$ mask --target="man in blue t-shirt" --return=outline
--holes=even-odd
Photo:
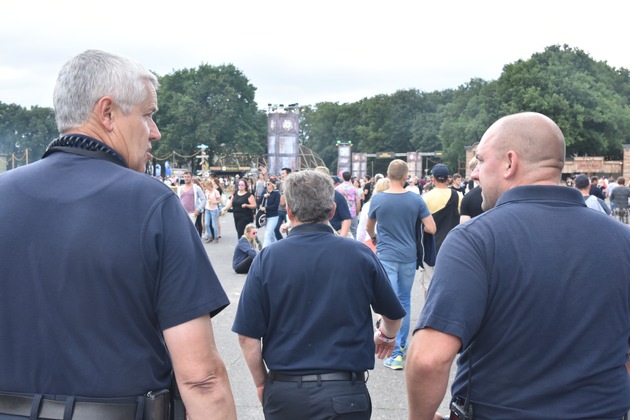
[[[443,243],[425,305],[415,330],[407,361],[407,383],[410,418],[433,418],[444,396],[453,360],[459,351],[458,370],[451,389],[455,405],[465,410],[471,406],[476,419],[621,419],[630,407],[630,379],[627,368],[630,333],[630,260],[627,255],[630,244],[630,230],[604,214],[587,208],[579,190],[559,185],[565,158],[565,141],[561,130],[550,118],[538,113],[527,112],[500,118],[483,135],[476,153],[478,164],[471,176],[481,185],[483,214],[453,229]],[[566,253],[566,244],[583,244],[586,237],[589,246],[576,246]],[[594,263],[613,259],[615,265]]]
[[[418,194],[405,190],[404,186],[408,172],[407,162],[397,159],[389,164],[387,175],[390,181],[390,188],[381,193],[374,195],[371,201],[366,230],[376,247],[377,256],[385,268],[391,283],[407,313],[403,320],[400,333],[397,337],[396,347],[391,356],[383,362],[385,366],[395,370],[402,370],[407,346],[407,339],[410,323],[411,292],[415,276],[417,256],[416,251],[416,223],[420,218],[425,232],[432,234],[436,232],[436,226],[432,216],[423,200]],[[378,221],[378,239],[375,233],[375,226]]]

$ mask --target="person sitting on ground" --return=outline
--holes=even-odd
[[[246,226],[243,236],[238,240],[237,245],[234,251],[233,259],[233,263],[232,263],[234,271],[239,274],[247,274],[252,263],[252,262],[260,248],[257,238],[257,227],[252,223],[247,225]]]

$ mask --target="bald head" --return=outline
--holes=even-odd
[[[504,117],[495,122],[484,134],[477,148],[476,156],[478,163],[472,174],[473,178],[479,181],[482,191],[483,202],[482,207],[487,210],[493,207],[500,196],[509,189],[517,186],[538,184],[557,185],[560,181],[565,158],[565,141],[561,130],[551,119],[539,113],[525,112]]]
[[[543,114],[532,112],[524,112],[504,117],[495,122],[485,134],[493,133],[495,151],[501,154],[513,149],[518,155],[524,168],[528,173],[532,171],[537,172],[548,169],[556,174],[559,181],[565,160],[565,140],[562,132],[555,122]]]

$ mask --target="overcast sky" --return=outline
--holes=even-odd
[[[523,59],[556,44],[579,48],[596,60],[608,62],[610,66],[630,68],[627,14],[620,8],[623,2],[606,0],[597,2],[554,0],[505,1],[491,0],[376,1],[366,0],[306,0],[268,2],[247,0],[172,1],[112,0],[105,2],[66,0],[3,0],[0,10],[0,102],[31,106],[52,107],[52,93],[58,70],[67,59],[86,49],[102,49],[134,58],[160,75],[206,63],[211,65],[234,64],[257,89],[256,101],[260,109],[269,104],[313,104],[324,101],[347,103],[374,96],[411,88],[426,92],[459,87],[474,78],[494,80],[500,76],[504,65]]]

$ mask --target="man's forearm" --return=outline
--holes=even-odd
[[[417,331],[414,335],[408,352],[405,370],[408,395],[409,419],[423,419],[432,420],[439,406],[443,399],[447,389],[450,371],[453,361],[461,345],[459,338],[430,329],[423,329]]]
[[[374,237],[376,232],[375,231],[376,219],[371,219],[369,217],[366,223],[366,231],[370,237],[371,238],[373,238]]]
[[[244,357],[253,379],[254,383],[257,388],[263,386],[267,379],[267,371],[262,356],[261,340],[241,335],[239,335],[239,342]]]
[[[205,378],[199,381],[178,380],[178,386],[184,402],[189,420],[205,419],[208,418],[208,413],[212,413],[213,418],[230,419],[236,419],[236,410],[232,393],[226,369],[217,352],[218,362],[212,371],[206,373]]]
[[[348,233],[350,229],[351,223],[351,219],[347,219],[342,221],[342,225],[340,231],[340,236],[345,237],[347,237]]]
[[[227,419],[236,419],[236,410],[226,368],[215,345],[211,320],[207,314],[171,328],[164,330],[164,338],[172,360],[177,383],[189,416],[189,420],[203,419],[208,418],[208,413],[212,413],[216,418]]]
[[[388,337],[395,337],[398,333],[401,325],[402,319],[392,320],[382,315],[381,316],[381,327],[380,327],[382,334]]]
[[[406,369],[406,382],[408,394],[408,403],[409,407],[408,416],[408,420],[432,420],[437,410],[445,395],[448,383],[450,368],[444,369],[436,369],[431,372],[419,369],[415,366],[411,370],[407,362]]]

